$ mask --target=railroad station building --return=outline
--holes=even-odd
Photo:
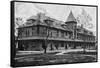
[[[61,21],[55,19],[45,15],[46,14],[40,13],[39,13],[35,16],[33,16],[29,17],[25,23],[21,26],[20,26],[17,28],[18,32],[18,40],[17,38],[18,44],[18,50],[33,51],[33,50],[38,51],[42,51],[44,47],[44,45],[46,45],[46,49],[49,50],[58,50],[71,49],[82,48],[84,47],[88,49],[89,47],[90,49],[95,47],[95,42],[96,44],[94,33],[90,31],[85,28],[84,27],[83,25],[79,26],[78,27],[77,22],[72,12],[72,10],[69,14],[69,15],[66,21],[65,22]]]

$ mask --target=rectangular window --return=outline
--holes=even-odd
[[[22,37],[22,29],[20,29],[22,28],[18,29],[18,37]]]
[[[26,35],[26,29],[24,28],[22,28],[22,32],[20,33],[22,33],[22,37],[25,37]]]
[[[37,34],[37,28],[36,27],[32,27],[32,36],[36,36]]]
[[[39,35],[42,36],[47,36],[45,35],[49,32],[46,31],[49,31],[45,28],[47,27],[38,27],[40,28],[39,31]]]
[[[61,37],[64,37],[64,33],[65,32],[61,31]]]
[[[53,37],[57,37],[57,30],[52,29],[54,30],[52,30],[52,35]]]
[[[57,30],[57,37],[59,37],[59,30]]]
[[[26,27],[26,37],[30,36],[29,35],[29,31]]]

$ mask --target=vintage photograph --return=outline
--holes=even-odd
[[[80,63],[97,62],[98,43],[97,32],[97,6],[88,5],[84,5],[66,4],[49,3],[35,2],[29,2],[13,1],[13,9],[13,13],[12,17],[14,18],[10,18],[14,21],[10,24],[13,24],[12,29],[11,28],[13,34],[12,38],[13,38],[11,46],[11,58],[13,66],[17,67],[28,66],[37,66],[46,65],[65,64]]]

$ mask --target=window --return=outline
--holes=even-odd
[[[32,28],[29,28],[29,36],[32,36]]]
[[[49,32],[49,37],[52,37],[52,31]]]
[[[22,28],[22,33],[21,31],[22,37],[24,37],[26,36],[26,29],[24,28]]]
[[[87,34],[89,32],[86,30],[84,30],[84,33]]]
[[[28,19],[26,24],[30,24],[35,22],[37,20],[33,19]]]
[[[29,31],[26,27],[26,36],[29,36]]]
[[[66,39],[67,38],[69,38],[69,32],[65,32]]]
[[[32,27],[32,36],[38,35],[37,34],[37,28],[36,27]]]
[[[57,37],[59,37],[59,30],[57,30]]]
[[[52,30],[52,36],[54,37],[58,37],[58,35],[57,30],[53,29]]]
[[[22,37],[22,29],[18,29],[18,37]]]
[[[65,32],[61,31],[61,37],[64,37],[64,33]]]
[[[51,26],[53,21],[48,19],[44,20],[44,22],[49,26]]]
[[[47,32],[47,31],[46,27],[39,27],[39,30],[40,36],[46,36]]]

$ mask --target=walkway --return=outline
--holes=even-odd
[[[61,55],[65,53],[72,52],[84,51],[82,50],[84,49],[69,49],[65,50],[56,50],[48,51],[47,49],[47,53],[50,53],[59,52],[55,55]],[[35,54],[41,54],[45,52],[43,51],[17,51],[19,52],[15,55],[22,55]],[[95,52],[97,50],[85,50],[88,52]]]

